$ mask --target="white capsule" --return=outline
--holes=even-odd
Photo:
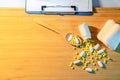
[[[72,40],[74,36],[72,34],[70,35],[69,36],[67,40],[70,41]]]
[[[90,73],[93,73],[93,69],[89,68],[86,68],[85,70]]]
[[[104,64],[100,61],[96,62],[98,63],[99,67],[104,68]]]
[[[99,48],[101,47],[100,44],[96,44],[94,47],[95,50],[101,49]]]
[[[79,66],[83,63],[79,60],[77,60],[73,62],[74,64]]]
[[[80,57],[85,57],[86,56],[86,52],[84,51],[83,51],[80,53]]]
[[[89,48],[91,53],[92,51],[93,53],[94,49],[91,45]]]
[[[76,36],[75,38],[75,42],[78,44],[80,44],[80,42],[78,38]]]
[[[77,60],[72,63],[76,64],[80,63],[80,60]]]
[[[99,49],[98,54],[102,54],[104,51],[105,50],[100,50]]]
[[[82,24],[78,26],[81,36],[84,40],[87,39],[91,38],[91,34],[88,26],[85,22],[84,24]]]

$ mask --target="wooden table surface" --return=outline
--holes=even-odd
[[[59,36],[53,32],[50,31],[36,24],[33,20],[33,19],[38,18],[42,21],[45,21],[60,30],[67,33],[72,33],[79,34],[78,29],[77,30],[78,25],[83,23],[85,22],[89,24],[93,39],[97,42],[99,42],[96,37],[97,34],[104,24],[108,19],[113,19],[118,23],[120,23],[120,8],[98,8],[94,10],[95,13],[91,16],[76,16],[68,15],[64,16],[52,15],[31,15],[24,12],[24,9],[20,9],[0,8],[0,80],[120,80],[120,54],[115,52],[108,49],[109,56],[114,60],[109,62],[108,61],[107,67],[108,68],[104,69],[99,68],[99,72],[98,70],[95,74],[92,74],[88,73],[80,68],[78,68],[75,70],[71,70],[69,66],[68,66],[71,61],[73,61],[73,57],[75,52],[72,47],[72,46],[67,43],[64,38],[64,37]]]

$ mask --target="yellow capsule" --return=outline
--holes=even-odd
[[[95,53],[94,56],[97,57],[99,55]]]
[[[88,64],[90,64],[90,61],[87,61]]]
[[[99,59],[102,59],[102,56],[100,54]]]
[[[107,57],[107,54],[103,54],[103,57]]]
[[[87,67],[88,65],[88,63],[85,63],[84,66]]]
[[[95,71],[98,71],[98,68],[95,68]]]
[[[71,67],[75,64],[72,62],[68,65]]]
[[[91,56],[90,59],[93,60],[94,58],[95,57]]]
[[[92,64],[94,61],[95,60],[91,60]]]
[[[81,56],[82,60],[86,60],[83,56],[82,58]]]
[[[77,52],[74,54],[79,55],[79,53]]]
[[[93,66],[96,66],[96,63],[93,63]]]
[[[79,56],[77,56],[77,60],[80,60],[82,58]]]
[[[74,47],[73,46],[73,50],[76,50],[78,48]]]
[[[74,56],[74,59],[77,59],[77,56]]]
[[[90,56],[89,52],[88,54],[87,52],[87,56]]]
[[[73,67],[70,68],[73,70],[75,70],[75,68]]]
[[[82,69],[85,70],[86,68],[86,66],[83,66]]]
[[[86,59],[83,59],[82,62],[85,63],[86,61]]]
[[[105,58],[104,60],[104,64],[107,64],[107,60]]]

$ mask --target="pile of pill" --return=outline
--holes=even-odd
[[[81,45],[81,47],[74,47],[77,48],[73,50],[76,50],[76,55],[75,53],[74,60],[76,61],[71,62],[69,66],[72,68],[70,69],[75,69],[75,65],[78,66],[82,66],[82,69],[87,71],[88,72],[93,73],[91,72],[98,71],[98,67],[97,66],[101,67],[102,68],[106,68],[105,63],[106,65],[108,61],[112,59],[108,56],[107,51],[107,50],[103,48],[102,50],[102,46],[101,48],[100,44],[92,45],[95,43],[88,41],[90,40],[86,41],[80,42],[84,44]],[[91,69],[89,66],[91,63],[93,65]],[[81,52],[76,49],[81,49],[82,51]]]
[[[69,37],[67,34],[67,40],[68,40],[70,44],[74,44],[72,46],[76,53],[75,52],[74,61],[72,62],[70,62],[69,66],[74,70],[76,66],[80,66],[80,68],[81,68],[87,72],[91,73],[95,73],[93,72],[98,71],[99,67],[102,68],[106,68],[106,63],[107,65],[108,61],[112,60],[108,55],[107,50],[100,45],[99,43],[95,44],[95,43],[92,39],[91,41],[91,36],[89,35],[88,37],[83,38],[84,37],[86,35],[82,35],[84,36],[82,38],[84,39],[83,40],[77,36],[72,34],[69,34]],[[77,44],[76,46],[74,45]]]

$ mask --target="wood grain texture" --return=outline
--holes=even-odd
[[[69,62],[73,61],[73,57],[75,52],[72,48],[73,47],[69,45],[64,38],[62,38],[53,32],[50,31],[36,24],[33,20],[33,19],[38,18],[40,18],[40,20],[45,21],[55,27],[64,32],[69,32],[77,34],[79,34],[77,27],[78,25],[83,23],[85,22],[89,24],[92,33],[93,39],[97,42],[99,42],[96,37],[97,34],[104,24],[108,19],[113,19],[117,22],[120,23],[120,8],[119,10],[118,8],[116,14],[114,11],[114,13],[109,9],[100,9],[96,9],[96,13],[91,16],[73,16],[65,15],[67,16],[47,15],[34,15],[26,14],[23,9],[9,9],[4,8],[0,9],[0,80],[120,80],[120,54],[115,52],[108,49],[109,56],[113,59],[113,61],[108,63],[106,69],[100,69],[99,67],[99,71],[94,74],[90,74],[84,71],[80,68],[78,68],[75,70],[71,70],[69,66]],[[115,11],[116,11],[116,9],[111,9]]]

